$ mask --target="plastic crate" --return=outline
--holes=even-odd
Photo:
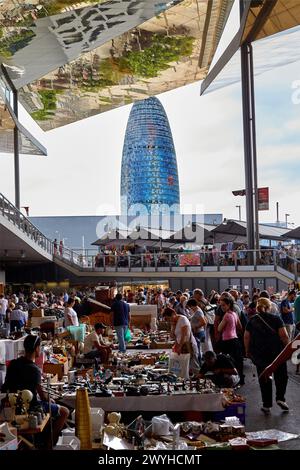
[[[241,422],[241,423],[245,425],[246,417],[246,403],[233,403],[228,406],[222,411],[214,412],[213,415],[213,419],[211,419],[215,422],[224,421],[226,417],[230,417],[235,416],[239,418]]]

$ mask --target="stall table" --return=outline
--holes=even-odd
[[[162,412],[170,412],[193,411],[210,412],[223,411],[224,394],[220,393],[201,394],[197,393],[188,393],[184,394],[178,393],[170,395],[159,395],[137,396],[111,397],[100,397],[90,396],[90,407],[101,408],[106,412],[116,411],[125,412],[141,411]],[[61,400],[62,404],[75,408],[75,393],[73,394],[66,394]]]

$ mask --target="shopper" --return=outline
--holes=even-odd
[[[126,353],[126,348],[125,335],[129,325],[130,321],[130,308],[129,304],[122,300],[122,294],[118,293],[115,297],[115,299],[111,307],[112,319],[112,323],[116,331],[118,339],[119,347],[119,352]]]
[[[271,300],[271,313],[275,315],[279,315],[279,310],[277,304],[270,299],[270,295],[268,292],[269,291],[263,290],[265,291],[261,291],[259,295],[259,298],[266,298]]]
[[[45,412],[49,412],[49,403],[48,398],[43,389],[41,383],[41,371],[35,363],[35,359],[40,356],[40,337],[33,335],[28,335],[24,341],[24,345],[25,355],[11,361],[8,367],[4,383],[2,387],[2,392],[7,392],[14,393],[20,390],[29,390],[33,393],[33,398],[30,404],[32,408],[40,404]],[[51,415],[53,419],[53,443],[56,444],[60,433],[65,424],[69,414],[68,408],[55,404],[51,399]],[[51,448],[51,438],[49,438],[46,446]],[[39,401],[37,397],[38,395],[41,401]]]
[[[234,365],[230,357],[222,353],[218,354],[212,351],[207,351],[203,356],[204,362],[201,368],[199,377],[204,378],[208,373],[209,375],[207,377],[213,381],[215,385],[221,388],[226,388],[224,387],[233,388],[238,384],[240,380],[237,370]]]
[[[279,354],[260,374],[259,379],[265,381],[269,380],[272,375],[276,372],[281,365],[286,363],[286,361],[290,359],[295,353],[297,357],[298,366],[299,364],[299,358],[300,332],[293,340],[289,342]]]
[[[289,342],[289,338],[283,322],[281,318],[275,315],[271,314],[271,303],[269,299],[263,298],[259,298],[257,302],[257,314],[250,319],[247,325],[244,337],[245,349],[247,357],[251,358],[257,369],[258,377],[263,371],[269,365]],[[276,400],[279,407],[288,412],[289,408],[285,400],[285,394],[288,381],[287,367],[285,362],[278,367],[274,373],[274,377],[276,389]],[[259,378],[259,383],[262,397],[263,405],[261,409],[264,413],[270,413],[273,404],[272,393],[272,381],[269,376],[267,379]]]
[[[189,309],[190,317],[190,321],[193,335],[197,343],[198,351],[198,357],[199,363],[201,363],[202,349],[202,345],[205,341],[205,329],[207,321],[203,312],[197,303],[196,299],[192,298],[187,301],[187,308]]]
[[[8,307],[8,301],[4,296],[4,294],[0,294],[0,325],[4,323],[6,315],[6,311]]]
[[[234,361],[236,367],[238,371],[240,378],[240,384],[243,385],[244,383],[243,364],[243,359],[241,347],[238,337],[238,332],[242,331],[242,326],[239,319],[237,314],[233,311],[234,301],[233,297],[230,295],[227,297],[221,296],[220,302],[220,306],[224,314],[222,320],[218,326],[218,332],[222,334],[222,339],[220,347],[222,352],[231,356]]]
[[[75,299],[73,297],[69,297],[68,302],[67,300],[64,312],[64,325],[65,327],[72,326],[79,326],[79,323],[77,314],[73,307],[74,307],[75,303]]]
[[[102,323],[96,323],[94,327],[94,331],[85,337],[84,344],[84,348],[83,352],[86,358],[92,358],[99,357],[102,363],[107,363],[112,349],[110,344],[105,343],[103,337],[106,326]]]
[[[294,309],[292,305],[294,302],[296,298],[296,292],[295,290],[291,290],[288,294],[286,298],[282,300],[280,307],[280,309],[281,317],[285,326],[290,340],[292,340],[294,336],[295,330],[294,316],[293,313]]]
[[[23,311],[22,307],[18,305],[16,305],[9,314],[10,331],[13,332],[16,330],[19,331],[23,328],[25,327],[28,317],[28,313]]]
[[[298,333],[299,331],[300,333],[300,294],[298,291],[298,294],[294,302],[294,315],[295,325]]]
[[[191,323],[186,317],[182,315],[178,315],[172,308],[166,307],[163,313],[164,319],[169,320],[172,324],[172,333],[175,339],[175,344],[173,348],[177,354],[190,354],[190,370],[193,372],[199,372],[198,349],[196,341],[192,333]]]
[[[187,306],[187,299],[185,295],[182,295],[181,294],[179,303],[176,304],[178,305],[173,306],[177,314],[185,316],[188,318],[189,318],[189,312]]]

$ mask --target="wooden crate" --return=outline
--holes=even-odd
[[[89,315],[90,325],[94,326],[97,323],[103,323],[108,326],[111,326],[112,320],[112,315],[106,313],[98,312],[96,313],[91,313],[93,314]]]
[[[40,308],[35,309],[31,310],[31,317],[44,317],[44,309]]]
[[[148,315],[131,315],[130,321],[130,325],[135,327],[138,328],[143,329],[145,328],[150,329],[151,325],[151,316],[150,314]]]
[[[144,365],[154,365],[156,361],[156,357],[152,356],[154,357],[145,357],[141,358],[141,364]]]
[[[166,342],[162,342],[152,341],[151,344],[151,348],[154,349],[172,349],[172,348],[174,345],[174,341]]]
[[[46,373],[53,374],[53,375],[57,374],[59,380],[61,380],[63,376],[68,374],[68,361],[64,362],[66,363],[52,364],[54,363],[45,362],[43,366],[43,372]]]

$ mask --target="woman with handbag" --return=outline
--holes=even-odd
[[[203,312],[198,305],[196,299],[192,298],[187,301],[187,308],[189,309],[191,317],[190,316],[190,321],[193,335],[196,341],[198,349],[198,357],[199,363],[201,362],[202,352],[202,347],[205,342],[206,334],[206,330],[205,332],[207,321]]]
[[[199,372],[200,368],[198,358],[198,347],[195,339],[192,333],[191,323],[186,317],[182,315],[178,315],[175,310],[168,307],[166,307],[163,313],[164,319],[171,322],[172,326],[172,330],[171,331],[174,337],[175,343],[173,347],[173,351],[179,355],[182,354],[190,354],[190,369],[192,373]]]
[[[243,385],[244,383],[243,364],[243,358],[241,346],[238,337],[238,332],[242,332],[242,326],[238,316],[233,309],[234,309],[234,300],[231,295],[227,297],[221,296],[220,302],[220,306],[224,314],[222,320],[217,328],[218,332],[222,334],[222,339],[220,347],[221,351],[222,352],[230,355],[234,362],[239,374],[240,378],[240,384]]]
[[[257,369],[263,404],[261,409],[265,414],[270,413],[273,401],[272,392],[272,378],[261,376],[264,370],[277,356],[289,342],[289,338],[285,327],[282,320],[279,316],[271,314],[271,303],[269,299],[265,298],[259,298],[257,302],[257,314],[252,317],[247,324],[244,339],[245,348],[247,357],[251,358]],[[276,390],[276,400],[279,407],[284,411],[288,411],[289,407],[285,401],[285,394],[288,381],[287,366],[285,361],[274,372],[274,378]]]

